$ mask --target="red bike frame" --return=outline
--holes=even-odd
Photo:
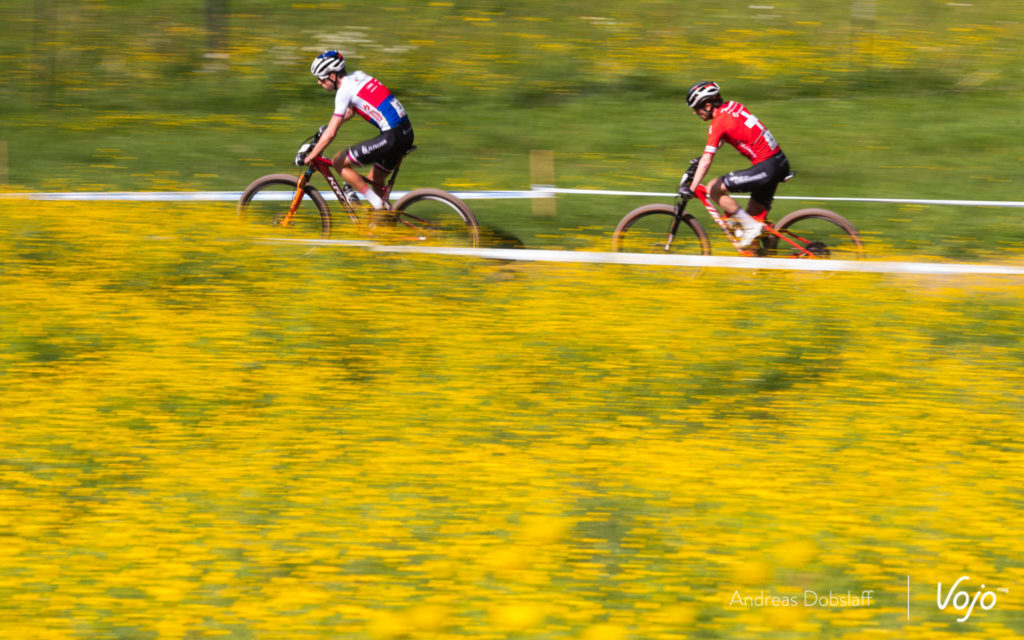
[[[360,222],[353,204],[346,194],[336,178],[333,170],[334,164],[332,160],[320,154],[311,160],[306,171],[299,177],[295,195],[282,224],[286,225],[291,223],[304,195],[306,186],[316,170],[323,175],[339,202],[343,204],[347,214],[354,223]],[[392,208],[389,198],[402,162],[401,158],[391,173],[387,182],[383,186],[376,183],[370,183],[380,189],[380,195],[387,208]]]
[[[739,246],[736,236],[726,217],[722,215],[711,201],[706,186],[702,184],[698,186],[694,193],[695,197],[702,203],[710,216],[723,232],[740,255],[753,257],[758,254],[754,251]],[[767,217],[768,211],[765,211],[753,218],[764,224],[763,232],[776,237],[792,246],[799,253],[789,257],[802,258],[818,258],[819,256],[805,248],[808,240],[799,236],[788,230],[781,232],[777,231]]]

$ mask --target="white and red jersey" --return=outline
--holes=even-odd
[[[382,132],[387,131],[409,121],[408,117],[402,105],[389,89],[377,80],[361,71],[356,71],[341,78],[335,101],[335,115],[344,116],[350,106],[365,119],[379,128]]]
[[[779,145],[767,128],[740,103],[731,101],[722,104],[709,126],[708,140],[705,153],[715,154],[724,141],[732,145],[743,155],[756,164],[773,156],[779,152]]]

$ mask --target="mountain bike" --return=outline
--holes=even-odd
[[[819,259],[859,259],[863,257],[863,244],[854,226],[839,214],[825,209],[811,208],[798,210],[784,216],[776,223],[769,222],[766,211],[755,218],[764,224],[762,235],[749,247],[740,247],[738,242],[739,228],[719,211],[712,202],[704,185],[699,185],[694,194],[739,254],[743,256]],[[690,198],[676,197],[675,205],[655,204],[644,205],[628,213],[618,224],[613,234],[613,250],[625,252],[711,255],[711,244],[708,234],[697,218],[685,210]],[[699,159],[693,159],[680,184],[690,184]],[[792,173],[784,181],[793,178]]]
[[[466,204],[452,194],[439,189],[423,188],[410,191],[392,204],[390,196],[402,162],[398,163],[385,184],[373,184],[387,207],[382,210],[374,210],[360,200],[359,193],[335,176],[333,160],[321,155],[312,159],[304,172],[298,176],[283,173],[266,175],[252,182],[243,192],[237,206],[237,217],[245,224],[253,225],[262,236],[285,240],[329,238],[337,231],[326,199],[310,182],[315,173],[323,175],[344,213],[352,224],[344,234],[363,241],[476,247],[479,241],[479,226],[473,213]],[[298,150],[301,155],[313,148],[326,128],[322,126],[319,131],[305,140]]]

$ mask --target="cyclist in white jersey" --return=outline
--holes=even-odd
[[[360,193],[376,210],[384,207],[378,190],[398,162],[413,147],[414,135],[410,121],[401,103],[382,83],[361,71],[346,74],[344,58],[338,51],[330,50],[318,55],[311,65],[311,71],[323,89],[336,94],[334,113],[315,147],[297,160],[304,165],[323,152],[333,140],[341,124],[358,114],[381,130],[376,137],[351,146],[335,155],[332,159],[342,178]],[[369,182],[352,167],[373,163],[368,176]]]

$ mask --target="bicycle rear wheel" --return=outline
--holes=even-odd
[[[616,227],[613,237],[613,251],[635,253],[658,253],[684,255],[711,255],[710,242],[703,227],[693,215],[684,212],[674,235],[671,235],[672,226],[676,219],[675,207],[668,205],[653,204],[640,207],[627,214]]]
[[[768,236],[761,239],[764,245],[764,255],[771,257],[808,257],[807,252],[819,258],[858,260],[863,257],[863,244],[856,230],[851,223],[837,213],[828,210],[812,208],[795,211],[783,217],[775,227],[784,237]]]
[[[425,188],[412,191],[397,201],[392,208],[393,219],[390,223],[393,227],[387,235],[388,239],[398,243],[435,246],[476,247],[479,242],[479,227],[475,216],[466,204],[451,194],[441,190]],[[378,223],[375,235],[380,236],[381,227]]]
[[[287,174],[271,174],[258,179],[249,185],[242,194],[237,207],[238,218],[250,231],[260,237],[287,240],[301,239],[328,238],[331,233],[331,216],[327,203],[318,190],[307,184],[304,189],[304,195],[294,215],[289,219],[287,215],[297,189],[298,177]]]

